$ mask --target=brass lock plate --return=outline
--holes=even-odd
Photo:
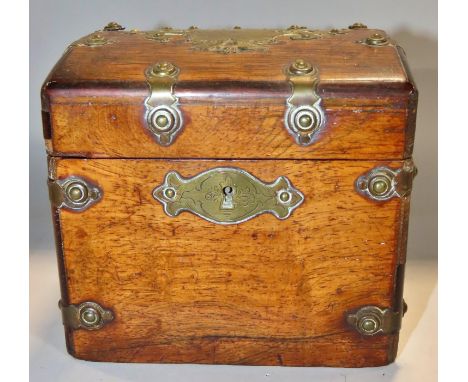
[[[163,204],[165,213],[173,218],[183,211],[188,211],[210,222],[218,224],[235,224],[243,222],[263,213],[270,213],[279,219],[286,219],[304,200],[303,194],[292,186],[289,180],[282,175],[274,182],[269,184],[263,182],[242,169],[228,167],[226,168],[215,168],[201,173],[191,178],[184,178],[175,171],[170,171],[166,176],[163,184],[153,189],[153,197]]]

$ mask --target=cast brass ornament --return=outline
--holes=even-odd
[[[165,213],[169,216],[174,217],[178,215],[183,211],[188,211],[210,222],[218,224],[237,224],[248,220],[263,213],[270,213],[282,220],[288,218],[291,214],[304,200],[303,194],[292,186],[289,180],[282,175],[272,183],[265,183],[244,170],[230,167],[220,167],[203,172],[191,178],[184,178],[175,171],[170,171],[166,176],[163,184],[155,188],[152,193],[154,198],[163,204]]]
[[[252,51],[267,51],[270,45],[279,43],[281,39],[288,38],[292,40],[306,40],[321,39],[331,35],[349,33],[349,29],[333,29],[329,31],[308,29],[307,27],[293,25],[285,30],[261,29],[243,29],[239,27],[235,27],[230,30],[226,29],[218,30],[204,30],[192,27],[186,30],[182,29],[163,28],[154,31],[144,32],[147,39],[163,43],[167,43],[172,40],[178,38],[190,44],[194,50],[215,52],[226,54],[238,53]]]
[[[95,330],[102,328],[107,323],[113,320],[114,316],[111,310],[104,308],[95,302],[84,302],[77,305],[72,304],[68,305],[64,305],[60,299],[59,306],[62,312],[63,325],[74,330],[78,329]]]

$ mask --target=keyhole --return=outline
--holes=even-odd
[[[224,197],[221,205],[221,209],[225,210],[229,210],[234,208],[233,197],[233,193],[234,191],[232,187],[230,186],[225,186],[223,189]]]

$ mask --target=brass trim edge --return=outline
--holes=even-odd
[[[178,98],[174,93],[174,85],[177,81],[180,69],[173,64],[168,62],[159,62],[146,69],[145,73],[148,85],[150,89],[150,94],[145,100],[145,119],[147,127],[160,145],[165,146],[171,145],[183,126],[183,117],[178,105]]]
[[[306,61],[301,59],[296,59],[288,68],[286,72],[287,77],[292,89],[292,95],[287,99],[286,103],[287,107],[284,118],[284,124],[289,134],[293,136],[297,144],[304,146],[309,146],[314,142],[314,138],[321,128],[325,125],[326,119],[324,110],[321,105],[322,101],[321,97],[317,93],[317,88],[319,81],[318,69]]]
[[[48,180],[49,196],[52,206],[56,208],[65,208],[76,211],[84,211],[92,205],[99,201],[102,197],[102,192],[99,187],[80,177],[75,176],[71,176],[64,179]]]
[[[377,201],[386,201],[396,197],[408,197],[411,193],[413,181],[414,178],[417,174],[417,169],[412,160],[406,160],[402,168],[395,170],[385,166],[379,166],[358,177],[355,183],[355,186],[358,193],[370,199]]]
[[[406,311],[406,303],[403,302],[403,305],[400,311],[396,312],[389,308],[380,308],[376,306],[365,306],[360,308],[356,311],[346,315],[346,322],[362,335],[366,336],[383,335],[396,334],[400,329],[403,315]]]
[[[59,308],[61,309],[63,325],[74,330],[78,329],[97,330],[101,328],[106,324],[114,319],[114,315],[112,311],[104,308],[97,303],[88,301],[75,305],[76,304],[64,305],[61,299],[58,304]]]
[[[184,178],[175,171],[171,171],[165,176],[164,183],[153,190],[153,198],[163,204],[165,213],[173,218],[183,211],[188,211],[210,222],[225,225],[242,223],[264,213],[270,213],[280,220],[288,218],[291,214],[304,200],[304,195],[292,186],[289,180],[283,176],[278,177],[273,183],[265,183],[244,170],[231,167],[221,167],[208,170],[190,178]]]

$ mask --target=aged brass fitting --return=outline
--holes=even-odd
[[[99,187],[82,178],[75,176],[71,176],[63,179],[49,180],[48,184],[49,188],[49,195],[52,205],[56,208],[67,208],[76,211],[84,211],[92,205],[100,200],[102,196],[102,192]]]
[[[96,330],[102,328],[107,323],[114,319],[114,315],[112,311],[104,308],[97,303],[89,301],[81,303],[77,305],[73,304],[65,305],[59,300],[59,307],[62,312],[62,318],[64,326],[73,329],[77,329]]]
[[[105,45],[109,43],[109,41],[101,35],[99,34],[93,34],[85,41],[84,45],[92,47]]]
[[[367,27],[368,26],[360,22],[355,22],[355,23],[349,26],[348,28],[351,29],[366,29]]]
[[[400,330],[402,318],[405,312],[403,303],[402,311],[395,311],[389,308],[380,308],[376,306],[366,306],[362,307],[356,311],[346,315],[346,321],[356,330],[361,334],[365,336],[371,336],[380,334],[383,335],[396,333]]]
[[[359,320],[358,324],[360,331],[368,335],[371,335],[377,332],[380,328],[381,324],[377,317],[375,316],[364,316]]]
[[[374,196],[380,196],[384,195],[388,192],[391,187],[392,183],[392,180],[387,176],[383,174],[374,177],[370,179],[369,184],[369,192]]]
[[[150,75],[151,74],[155,76],[165,77],[168,76],[173,76],[177,75],[179,70],[176,66],[169,62],[159,62],[152,66]]]
[[[314,67],[308,62],[302,59],[296,59],[290,66],[289,68],[289,72],[296,75],[301,75],[311,73],[314,69]]]
[[[81,182],[76,181],[78,182],[73,182],[68,185],[66,189],[67,197],[75,203],[79,203],[84,201],[88,196],[88,191],[86,186]]]
[[[178,99],[174,93],[174,88],[179,72],[179,68],[170,62],[162,61],[148,67],[145,73],[150,90],[150,94],[145,101],[147,127],[161,145],[166,146],[170,145],[173,141],[183,125],[183,119],[182,114],[178,106]]]
[[[378,46],[387,45],[388,43],[388,39],[383,35],[379,33],[375,33],[370,36],[366,38],[365,42],[367,45],[374,46]]]
[[[80,312],[80,318],[81,322],[84,326],[91,327],[95,326],[100,320],[101,318],[100,314],[95,308],[91,307],[87,307]]]
[[[265,183],[242,169],[229,167],[216,167],[189,178],[184,178],[175,171],[171,171],[166,174],[164,183],[153,189],[153,198],[162,204],[167,215],[173,217],[177,216],[183,211],[190,212],[210,222],[217,224],[238,224],[265,213],[270,213],[282,220],[288,218],[291,214],[304,200],[304,195],[298,190],[294,188],[286,177],[280,176],[274,183]]]
[[[356,190],[361,194],[373,200],[381,201],[385,201],[395,197],[407,197],[411,192],[413,179],[418,171],[411,160],[406,160],[403,167],[395,170],[388,167],[382,166],[374,168],[359,177],[356,181]]]
[[[164,196],[165,196],[169,199],[173,199],[175,197],[176,193],[176,191],[172,188],[166,188],[164,191]]]
[[[280,191],[279,196],[280,201],[284,203],[289,203],[292,197],[291,193],[287,191],[283,190],[284,191]]]
[[[121,26],[121,25],[114,21],[111,22],[110,22],[102,29],[105,31],[118,31],[123,30],[126,28]]]

